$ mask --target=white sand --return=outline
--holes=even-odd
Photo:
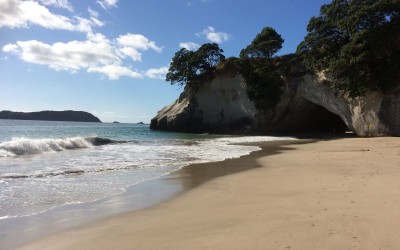
[[[366,138],[344,139],[299,145],[286,145],[280,154],[260,158],[257,160],[263,167],[214,179],[171,200],[151,208],[114,217],[77,229],[48,237],[25,247],[25,249],[230,249],[390,249],[400,249],[400,138],[387,137],[385,138]]]

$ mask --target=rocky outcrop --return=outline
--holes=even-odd
[[[68,110],[66,111],[50,111],[28,112],[20,112],[4,111],[0,111],[0,119],[28,120],[33,120],[54,121],[66,121],[89,122],[101,122],[99,118],[87,112],[81,111],[76,111]]]
[[[299,94],[308,100],[318,105],[322,106],[331,112],[337,115],[343,120],[350,130],[360,136],[369,136],[400,135],[400,87],[389,93],[384,94],[380,92],[372,92],[360,97],[352,98],[345,96],[337,96],[327,87],[320,83],[324,76],[314,76],[306,75],[302,83],[299,88]]]
[[[258,112],[253,103],[248,97],[246,93],[245,81],[240,74],[230,72],[226,72],[219,75],[211,81],[206,83],[197,93],[195,98],[190,98],[187,88],[175,102],[159,111],[158,114],[151,122],[150,128],[155,129],[172,131],[195,132],[237,132],[252,129],[254,118]]]
[[[151,122],[151,129],[192,132],[216,132],[220,133],[245,132],[269,132],[273,131],[288,132],[311,131],[341,131],[350,130],[361,136],[369,136],[400,135],[400,87],[389,93],[372,92],[361,97],[353,98],[346,96],[338,96],[330,89],[322,84],[323,76],[315,76],[307,75],[294,79],[286,80],[284,91],[280,101],[274,109],[263,111],[256,109],[253,102],[249,99],[246,93],[246,84],[242,76],[236,72],[218,74],[213,80],[204,84],[194,98],[190,98],[186,89],[177,101],[161,110]]]

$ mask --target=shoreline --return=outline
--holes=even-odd
[[[398,211],[400,204],[400,140],[393,137],[381,137],[377,138],[350,138],[330,140],[304,144],[293,144],[281,147],[275,154],[254,159],[261,167],[213,179],[170,200],[143,210],[118,215],[62,233],[47,237],[26,246],[22,249],[193,249],[363,249],[397,249],[400,243],[397,233],[400,229],[400,217]]]
[[[122,194],[110,197],[93,202],[78,204],[73,204],[61,206],[36,215],[0,220],[0,228],[6,229],[0,232],[0,249],[13,249],[50,236],[56,234],[75,229],[86,225],[95,223],[104,219],[124,214],[149,208],[168,201],[208,181],[222,176],[239,172],[258,167],[254,161],[250,164],[242,164],[249,159],[255,159],[257,154],[257,156],[274,154],[280,146],[295,143],[300,143],[311,140],[303,140],[277,141],[273,141],[261,143],[251,143],[248,145],[256,145],[261,147],[261,150],[252,152],[239,158],[223,160],[225,161],[194,164],[186,166],[181,169],[160,177],[131,186]],[[225,168],[226,164],[220,164],[227,161],[237,163],[232,166]]]

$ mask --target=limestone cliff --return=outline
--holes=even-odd
[[[173,131],[196,132],[230,132],[243,131],[252,128],[255,117],[258,112],[253,103],[247,96],[245,82],[243,78],[240,74],[229,72],[225,72],[220,74],[210,82],[206,82],[202,88],[198,91],[194,98],[190,98],[187,88],[175,102],[159,111],[157,116],[151,122],[151,128],[156,129]]]
[[[284,132],[315,131],[343,131],[348,129],[361,136],[369,136],[400,135],[400,87],[393,91],[385,94],[378,92],[369,93],[364,96],[355,98],[335,95],[333,91],[321,83],[323,76],[305,75],[299,78],[286,79],[283,94],[280,101],[274,109],[263,111],[256,109],[253,102],[248,97],[246,91],[246,83],[240,74],[232,71],[218,74],[212,81],[204,83],[194,98],[190,98],[187,90],[172,104],[162,109],[151,122],[151,129],[192,132],[217,132],[221,133],[244,132],[260,132],[279,131]]]
[[[299,89],[299,94],[304,98],[318,105],[322,106],[331,112],[339,116],[344,121],[348,128],[358,135],[363,136],[378,136],[391,135],[400,136],[400,87],[391,92],[384,94],[380,92],[372,92],[360,97],[352,98],[345,96],[337,96],[328,88],[319,81],[323,79],[323,76],[314,76],[306,75]]]

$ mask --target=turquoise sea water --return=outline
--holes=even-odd
[[[124,124],[34,121],[0,120],[0,219],[6,220],[11,218],[31,215],[44,212],[50,209],[68,204],[91,202],[123,193],[130,186],[146,181],[154,179],[193,163],[200,163],[217,161],[238,157],[259,149],[255,146],[238,145],[234,143],[269,141],[273,140],[292,139],[285,137],[279,137],[256,136],[248,137],[184,134],[186,133],[170,133],[149,130],[148,125]]]

